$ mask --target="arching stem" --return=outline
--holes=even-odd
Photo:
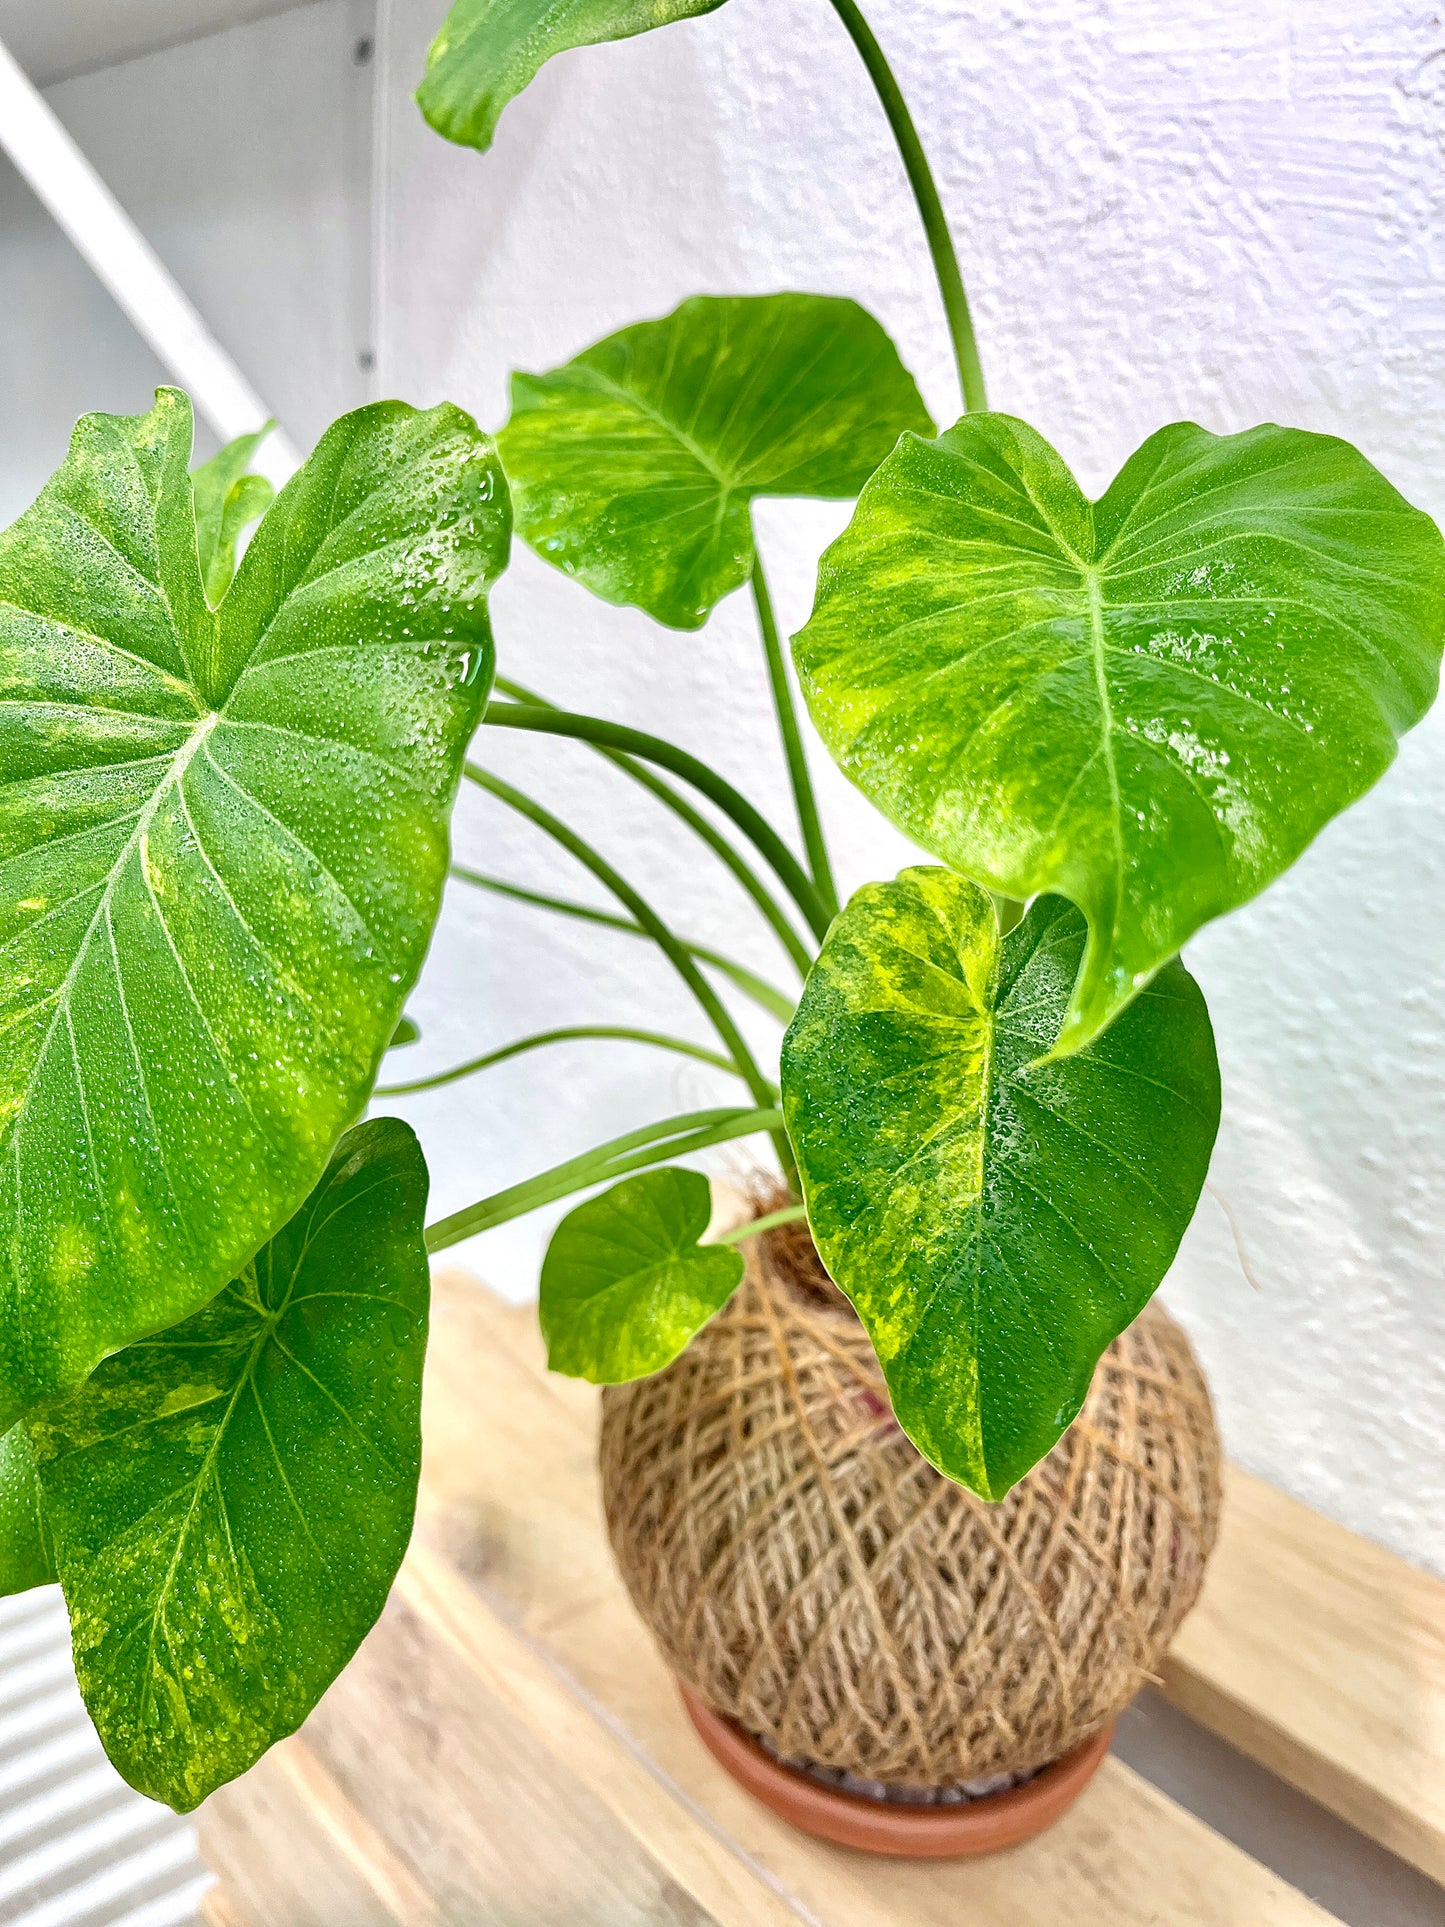
[[[764,1232],[793,1222],[806,1221],[807,1214],[805,1205],[800,1202],[789,1205],[720,1233],[711,1242],[719,1244],[735,1244]]]
[[[463,766],[466,777],[542,830],[585,866],[657,943],[693,995],[718,1034],[728,1058],[750,1090],[759,1109],[770,1107],[776,1087],[764,1076],[730,1014],[687,951],[653,909],[592,846],[541,805],[499,777],[468,760]],[[770,1131],[783,1173],[791,1185],[796,1169],[787,1132],[780,1123]]]
[[[629,727],[593,717],[512,702],[492,703],[483,717],[483,726],[536,732],[588,742],[657,764],[693,785],[734,822],[764,858],[795,903],[820,943],[833,920],[812,880],[775,830],[732,785],[689,753],[665,741]]]
[[[830,0],[864,63],[892,129],[925,231],[949,327],[966,413],[984,410],[988,407],[984,378],[958,259],[934,177],[901,89],[878,42],[855,0]]]
[[[779,632],[760,556],[754,556],[752,587],[778,724],[791,784],[798,821],[814,884],[828,912],[835,915],[840,907],[810,774]]]
[[[688,1114],[638,1129],[487,1198],[426,1227],[427,1251],[434,1252],[579,1191],[757,1132],[782,1130],[782,1114],[775,1108],[751,1110],[724,1109]]]
[[[590,744],[593,749],[656,797],[710,847],[750,896],[804,980],[811,966],[811,954],[799,939],[782,907],[778,904],[751,866],[717,829],[651,768],[633,757],[598,743]],[[513,701],[526,706],[557,711],[559,707],[512,680],[498,676],[495,689]]]
[[[686,1040],[645,1029],[608,1025],[584,1025],[559,1028],[525,1037],[435,1074],[404,1083],[376,1087],[372,1097],[400,1096],[438,1089],[537,1049],[566,1042],[608,1040],[639,1043],[683,1055],[727,1072],[740,1075],[730,1058]]]
[[[587,904],[531,890],[454,863],[449,874],[479,888],[563,915],[592,923],[651,941],[650,933],[631,919],[607,912]],[[797,1003],[731,957],[679,937],[679,942],[695,960],[712,968],[727,978],[739,991],[785,1026],[791,1022]]]

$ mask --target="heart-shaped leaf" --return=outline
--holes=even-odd
[[[274,488],[264,476],[247,472],[250,459],[273,426],[273,422],[260,430],[237,438],[192,471],[199,562],[208,602],[214,608],[222,601],[234,577],[237,545],[242,532],[267,511],[274,497]]]
[[[428,1174],[413,1133],[397,1119],[366,1122],[343,1138],[317,1188],[295,1219],[199,1314],[108,1359],[74,1398],[26,1421],[71,1618],[77,1674],[90,1712],[111,1760],[136,1788],[185,1811],[299,1725],[378,1616],[411,1534],[420,1463],[420,1398],[430,1282],[423,1233]]]
[[[724,0],[457,0],[430,50],[425,78],[415,97],[431,127],[448,139],[484,151],[491,145],[501,112],[530,83],[547,59],[566,50],[624,38],[715,10]]]
[[[783,1046],[782,1096],[815,1241],[828,1270],[854,1303],[881,1359],[899,1422],[933,1465],[986,1498],[998,1499],[1053,1446],[1084,1400],[1097,1359],[1159,1285],[1193,1213],[1207,1170],[1221,1105],[1218,1071],[1205,1001],[1181,964],[1170,963],[1100,1039],[1078,1055],[1041,1063],[1061,1024],[1085,942],[1084,918],[1060,898],[1043,899],[1003,938],[988,894],[949,871],[922,867],[859,891],[830,930]]]
[[[717,601],[746,581],[755,560],[749,504],[756,495],[851,498],[906,431],[933,432],[917,390],[882,327],[852,300],[781,293],[770,297],[691,298],[668,317],[623,329],[550,374],[513,376],[513,415],[498,440],[514,496],[519,533],[542,555],[610,602],[636,605],[673,628],[697,629]]]
[[[744,1276],[744,1259],[732,1245],[700,1245],[711,1214],[710,1186],[701,1173],[669,1166],[628,1178],[569,1212],[552,1236],[541,1271],[539,1315],[551,1370],[601,1384],[617,1384],[651,1374],[672,1362],[701,1327],[725,1304]]]
[[[1344,441],[1270,426],[1222,438],[1188,423],[1165,428],[1143,445],[1097,504],[1088,503],[1055,451],[1026,425],[1000,415],[969,416],[933,444],[907,438],[866,487],[850,527],[823,559],[815,613],[794,647],[812,717],[839,764],[877,805],[924,847],[990,888],[1019,899],[1057,890],[1085,911],[1091,936],[1059,1049],[1076,1049],[1097,1033],[1202,923],[1246,901],[1294,860],[1329,818],[1365,791],[1394,758],[1397,736],[1420,719],[1435,694],[1445,619],[1445,547],[1437,529]]]
[[[43,1519],[37,1473],[24,1424],[17,1424],[0,1438],[0,1597],[53,1583],[57,1578],[51,1543]]]
[[[507,495],[490,443],[459,410],[376,405],[336,423],[266,516],[219,611],[209,609],[200,577],[190,475],[191,413],[184,395],[164,390],[148,417],[86,417],[62,469],[0,543],[0,1424],[79,1383],[106,1353],[202,1305],[307,1197],[343,1127],[359,1113],[427,948],[448,864],[448,815],[491,674],[485,591],[507,555]]]

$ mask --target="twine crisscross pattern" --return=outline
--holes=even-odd
[[[1072,1749],[1120,1712],[1151,1675],[1198,1592],[1219,1521],[1221,1457],[1207,1388],[1183,1332],[1152,1304],[1102,1359],[1082,1414],[1052,1453],[997,1506],[953,1485],[922,1459],[895,1423],[872,1346],[797,1227],[755,1239],[746,1277],[733,1299],[665,1372],[604,1392],[601,1446],[602,1485],[614,1553],[635,1604],[677,1675],[785,1759],[902,1788],[944,1788],[1030,1772]]]

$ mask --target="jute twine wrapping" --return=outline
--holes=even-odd
[[[1102,1360],[1083,1412],[1057,1448],[996,1507],[942,1478],[913,1448],[894,1422],[878,1363],[858,1322],[822,1270],[803,1229],[753,1240],[747,1277],[728,1306],[665,1372],[604,1393],[600,1464],[612,1547],[634,1602],[677,1675],[785,1759],[899,1788],[945,1788],[1029,1773],[1072,1749],[1121,1711],[1151,1674],[1197,1594],[1217,1527],[1221,1456],[1207,1390],[1185,1336],[1161,1308],[1152,1305]]]

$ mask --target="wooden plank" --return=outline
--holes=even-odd
[[[257,1767],[204,1804],[197,1816],[203,1856],[222,1881],[222,1894],[207,1897],[213,1922],[224,1927],[333,1927],[342,1920],[350,1927],[444,1927],[429,1895],[375,1825],[342,1792],[302,1739],[292,1738],[273,1748]]]
[[[505,1704],[509,1716],[575,1763],[585,1783],[708,1916],[722,1923],[799,1919],[845,1927],[907,1922],[909,1927],[1004,1927],[1057,1917],[1081,1927],[1319,1927],[1332,1918],[1112,1760],[1076,1807],[1048,1836],[996,1859],[974,1863],[882,1863],[806,1840],[757,1806],[717,1767],[680,1715],[672,1681],[633,1612],[606,1552],[595,1474],[596,1395],[588,1387],[547,1376],[531,1311],[505,1306],[463,1273],[438,1276],[425,1422],[428,1449],[417,1545],[398,1586],[398,1599],[455,1655],[453,1682],[469,1673]],[[317,1745],[334,1766],[323,1713]]]
[[[1200,1602],[1180,1633],[1164,1668],[1163,1691],[1184,1711],[1435,1880],[1445,1883],[1445,1585],[1239,1469],[1230,1468],[1223,1528]]]
[[[198,1917],[202,1927],[250,1927],[242,1916],[233,1906],[224,1889],[218,1886],[212,1889],[203,1897],[198,1910]]]
[[[627,1838],[609,1839],[588,1821],[591,1797],[571,1774],[538,1762],[537,1749],[485,1719],[478,1729],[474,1678],[442,1655],[449,1683],[447,1723],[429,1724],[432,1758],[420,1765],[399,1733],[393,1704],[376,1696],[376,1654],[410,1615],[393,1611],[380,1638],[368,1642],[360,1692],[328,1703],[324,1724],[314,1729],[354,1770],[360,1765],[365,1798],[386,1812],[388,1827],[406,1842],[410,1857],[404,1859],[315,1756],[309,1741],[283,1741],[241,1780],[211,1798],[198,1815],[203,1854],[224,1881],[201,1909],[205,1927],[471,1927],[600,1919],[618,1927],[714,1927],[711,1919],[675,1892]],[[629,1861],[649,1868],[642,1881],[628,1881]]]
[[[578,1797],[601,1803],[677,1889],[670,1902],[679,1915],[718,1927],[793,1927],[797,1913],[685,1804],[661,1794],[657,1772],[618,1723],[586,1695],[547,1652],[513,1626],[442,1559],[419,1547],[398,1581],[398,1598],[446,1653],[445,1676],[453,1693],[461,1679],[469,1696],[479,1684],[554,1756],[549,1778],[555,1783],[563,1766],[572,1785],[571,1802],[560,1807],[575,1830]],[[600,1886],[617,1853],[592,1848],[586,1856],[593,1883],[591,1905],[610,1921],[620,1916],[600,1904]]]
[[[451,1606],[451,1595],[473,1596],[444,1563],[418,1546],[378,1626],[306,1727],[306,1737],[348,1798],[365,1810],[433,1899],[438,1923],[604,1922],[619,1927],[715,1927],[715,1920],[650,1852],[652,1837],[625,1824],[657,1796],[645,1771],[556,1680],[542,1661],[485,1607],[466,1622]]]

